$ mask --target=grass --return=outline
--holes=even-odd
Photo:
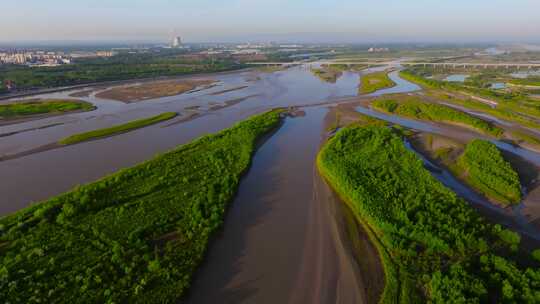
[[[372,102],[372,106],[376,109],[385,112],[421,120],[450,123],[463,125],[489,135],[496,137],[501,137],[505,131],[481,119],[455,109],[439,104],[424,102],[418,98],[413,97],[405,100],[379,99]]]
[[[274,110],[248,119],[216,134],[205,136],[148,161],[68,192],[0,219],[0,297],[4,303],[177,303],[188,290],[194,272],[202,261],[210,239],[223,223],[226,208],[235,195],[241,176],[248,168],[259,141],[279,126],[281,110]]]
[[[362,75],[361,80],[359,91],[362,94],[367,94],[372,93],[379,90],[392,87],[396,85],[388,76],[388,73],[383,71],[384,72],[378,72]]]
[[[24,117],[32,115],[52,113],[63,113],[75,111],[89,111],[95,109],[93,105],[87,102],[74,100],[54,100],[31,101],[18,101],[8,104],[0,104],[0,118],[8,119],[12,119]]]
[[[517,261],[516,252],[521,241],[518,234],[489,223],[482,218],[462,199],[441,184],[425,169],[421,160],[412,152],[406,149],[401,138],[390,127],[372,126],[351,126],[341,130],[322,147],[317,159],[318,169],[340,196],[348,203],[360,222],[366,227],[379,252],[385,270],[386,284],[380,303],[481,303],[496,302],[537,303],[540,299],[540,270],[536,267],[527,268]]]
[[[69,145],[78,143],[94,139],[106,137],[118,134],[123,133],[136,129],[144,127],[163,121],[168,120],[177,116],[177,112],[166,112],[153,117],[131,121],[127,123],[107,128],[100,129],[82,133],[73,135],[60,140],[58,143],[62,145]]]
[[[521,200],[521,187],[518,174],[514,170],[508,162],[504,160],[503,156],[495,145],[487,141],[476,139],[467,144],[463,153],[459,158],[457,162],[458,167],[463,171],[463,177],[468,184],[491,199],[496,201],[506,206],[514,204],[518,204]]]

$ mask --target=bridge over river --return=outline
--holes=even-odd
[[[459,68],[457,67],[468,68],[511,68],[540,69],[540,63],[516,62],[481,63],[477,62],[433,62],[409,61],[393,60],[395,61],[305,61],[283,62],[250,62],[246,64],[251,65],[274,66],[285,66],[306,65],[310,66],[325,65],[358,65],[377,66],[421,66],[446,67]]]

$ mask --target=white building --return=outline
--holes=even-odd
[[[178,36],[174,38],[172,43],[172,47],[174,48],[178,48],[182,46],[182,42],[181,37]]]

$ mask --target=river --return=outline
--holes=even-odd
[[[80,184],[88,183],[122,168],[131,166],[200,136],[218,131],[252,115],[274,107],[316,103],[356,95],[359,78],[359,74],[347,72],[334,84],[322,82],[305,67],[300,66],[273,73],[262,73],[254,71],[244,71],[197,77],[217,81],[218,85],[198,92],[128,104],[95,98],[94,94],[81,98],[97,105],[99,109],[89,112],[71,114],[0,127],[0,133],[23,132],[10,136],[0,137],[0,156],[14,155],[53,143],[64,137],[81,132],[101,128],[168,111],[175,111],[185,114],[177,119],[112,137],[70,146],[0,162],[0,191],[3,195],[0,201],[0,215],[15,211],[33,202],[37,202],[66,191]],[[200,116],[193,120],[176,124],[170,123],[184,118],[191,113],[194,106],[199,106]],[[246,98],[242,102],[214,111],[207,109],[238,98]],[[31,98],[67,98],[73,91],[40,95]],[[212,93],[241,86],[248,86],[243,89],[216,95]],[[54,125],[47,128],[28,131],[45,125]]]
[[[374,262],[362,266],[350,245],[344,221],[347,210],[321,178],[314,167],[316,154],[325,135],[323,121],[327,108],[313,105],[356,97],[359,73],[346,72],[334,84],[321,81],[304,66],[297,66],[282,71],[271,73],[244,71],[197,77],[218,81],[218,86],[192,93],[129,104],[97,99],[92,95],[82,98],[97,105],[99,110],[48,118],[0,128],[2,133],[31,129],[41,125],[60,124],[49,128],[23,132],[0,138],[0,155],[18,153],[39,147],[75,133],[115,124],[168,111],[177,111],[187,116],[190,107],[198,106],[200,114],[197,118],[176,124],[166,122],[112,137],[74,145],[0,162],[0,214],[7,214],[30,204],[64,192],[79,184],[90,182],[123,168],[128,167],[203,135],[218,131],[254,114],[279,106],[305,105],[305,116],[286,119],[282,127],[260,147],[253,160],[252,167],[241,181],[238,194],[227,213],[223,229],[211,242],[206,260],[196,276],[186,302],[191,303],[370,303],[377,295],[371,286],[381,286],[383,271],[377,263],[377,254],[365,237],[359,240],[367,250],[360,258]],[[419,87],[399,78],[396,71],[389,76],[397,83],[395,87],[372,94],[415,92]],[[214,111],[209,110],[212,106],[236,98],[246,98],[242,102]],[[212,93],[240,86],[247,88],[216,95]],[[60,92],[39,97],[64,97],[74,92]]]

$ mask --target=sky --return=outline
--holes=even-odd
[[[12,1],[4,0],[0,7],[0,41],[48,41],[52,40],[103,41],[166,41],[174,35],[180,36],[187,42],[240,42],[244,41],[313,42],[418,42],[422,41],[447,42],[540,42],[540,0],[226,0],[22,0]]]

